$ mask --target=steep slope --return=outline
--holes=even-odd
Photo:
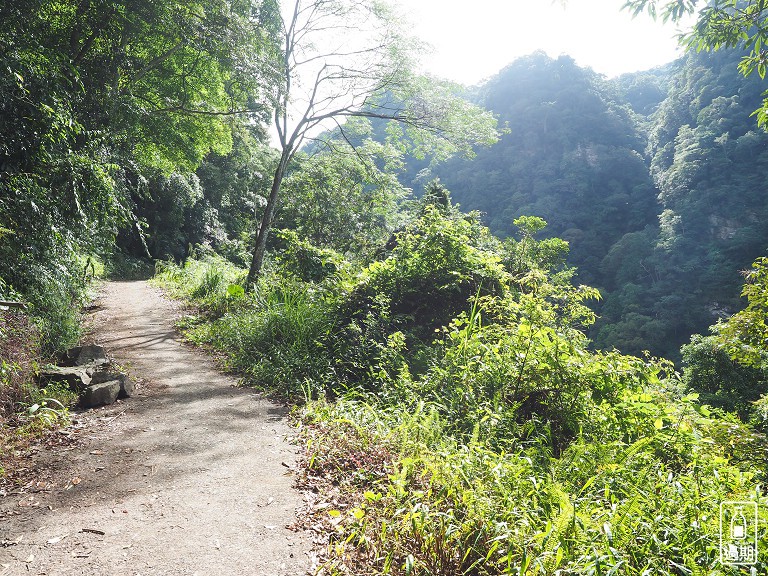
[[[739,309],[740,271],[768,247],[768,185],[765,178],[768,159],[768,136],[750,115],[761,103],[764,86],[758,77],[744,79],[736,69],[741,55],[733,50],[711,54],[691,54],[668,66],[608,81],[564,56],[553,60],[540,52],[517,60],[480,88],[476,96],[510,129],[497,145],[480,151],[474,160],[454,160],[432,169],[429,177],[438,176],[465,210],[480,210],[492,231],[502,237],[513,233],[513,220],[520,215],[537,215],[548,221],[547,233],[570,241],[569,263],[578,267],[579,281],[599,287],[605,299],[596,306],[601,317],[590,334],[597,347],[638,354],[644,350],[677,359],[680,345],[721,317]],[[413,186],[415,169],[425,165],[412,163],[406,177]]]
[[[743,279],[739,273],[768,248],[768,188],[765,176],[768,168],[768,136],[750,115],[761,103],[764,85],[758,77],[744,79],[737,71],[740,53],[728,52],[691,54],[678,61],[671,71],[669,95],[650,119],[649,151],[651,172],[659,191],[658,230],[640,235],[627,235],[612,247],[602,266],[609,291],[595,335],[598,345],[615,345],[632,353],[644,348],[671,356],[695,332],[705,332],[708,325],[740,308],[739,293]]]
[[[482,88],[483,103],[509,125],[509,132],[493,147],[480,151],[473,161],[456,160],[440,167],[435,171],[464,209],[483,211],[491,231],[503,237],[514,232],[513,220],[522,215],[538,215],[549,222],[548,232],[568,240],[571,245],[570,262],[579,267],[580,279],[586,283],[601,284],[600,262],[614,243],[626,233],[641,230],[655,217],[656,195],[642,153],[646,145],[637,118],[628,105],[621,102],[615,89],[591,70],[580,68],[568,56],[553,60],[540,52],[518,60],[503,70]]]

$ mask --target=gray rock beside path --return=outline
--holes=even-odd
[[[81,405],[85,408],[90,408],[98,406],[111,404],[116,401],[121,390],[121,384],[120,380],[113,380],[94,384],[86,388],[84,393],[81,398]]]
[[[117,380],[120,382],[120,392],[119,397],[124,398],[131,397],[135,392],[135,382],[124,373],[108,365],[101,367],[94,373],[91,381],[91,385]]]
[[[91,384],[92,376],[93,371],[84,366],[63,367],[57,366],[48,366],[41,370],[38,379],[41,386],[46,386],[50,384],[59,382],[63,383],[71,390],[79,392],[83,390]]]
[[[38,380],[41,386],[59,382],[65,384],[70,390],[80,393],[80,403],[83,408],[89,408],[113,403],[118,398],[125,398],[133,396],[136,388],[135,382],[108,360],[105,347],[95,345],[80,346],[69,349],[61,355],[60,360],[66,366],[48,366],[40,372]]]
[[[59,356],[61,366],[96,366],[108,363],[106,350],[103,346],[92,344],[93,345],[77,346],[67,350]]]
[[[80,351],[75,362],[76,365],[81,366],[97,366],[109,363],[108,362],[105,348],[98,345],[88,345],[80,348]]]

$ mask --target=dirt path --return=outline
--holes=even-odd
[[[107,347],[111,356],[144,384],[140,395],[108,408],[81,415],[80,441],[68,451],[41,456],[52,476],[26,494],[9,494],[0,500],[0,575],[15,574],[130,576],[170,575],[229,576],[305,575],[311,566],[309,538],[289,530],[302,496],[292,488],[291,472],[298,450],[283,439],[290,432],[283,410],[250,390],[233,387],[236,381],[215,371],[200,352],[179,342],[173,327],[174,305],[144,282],[114,282],[105,286],[95,318],[95,340]]]

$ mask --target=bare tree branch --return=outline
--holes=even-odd
[[[344,128],[344,120],[352,118],[367,118],[394,121],[419,131],[433,139],[448,142],[455,136],[468,142],[471,138],[445,128],[446,117],[451,111],[449,106],[430,108],[425,101],[414,97],[410,85],[408,46],[399,45],[404,36],[376,0],[292,0],[290,8],[283,13],[283,53],[279,67],[282,78],[273,96],[275,107],[274,121],[281,148],[281,160],[274,174],[272,191],[263,215],[246,284],[250,290],[259,273],[281,183],[293,157],[305,141],[314,139],[314,135],[329,124],[336,127],[336,132],[352,149],[356,151]]]

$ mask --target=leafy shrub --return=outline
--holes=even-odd
[[[721,347],[727,351],[730,357],[741,364],[756,367],[768,367],[768,348],[766,344],[768,340],[768,257],[761,257],[754,261],[751,270],[745,272],[746,281],[743,287],[742,296],[747,298],[748,303],[745,309],[732,316],[726,322],[720,322],[713,327],[715,334],[715,339]]]
[[[392,356],[392,336],[399,333],[406,338],[401,347],[409,349],[410,367],[423,371],[435,333],[468,307],[470,300],[479,294],[502,294],[505,289],[506,275],[500,263],[500,258],[490,247],[497,246],[485,228],[480,226],[474,216],[445,215],[432,205],[427,205],[422,215],[394,237],[389,254],[382,260],[373,262],[342,288],[344,295],[337,309],[339,332],[334,342],[329,342],[334,356],[342,361],[342,370],[338,372],[339,379],[348,384],[364,386],[377,378],[370,378],[383,371],[394,375],[403,367],[397,355]],[[383,356],[390,356],[396,362],[382,366]]]
[[[345,306],[351,317],[362,317],[378,302],[388,299],[387,307],[394,326],[423,339],[429,339],[434,330],[446,325],[467,307],[468,301],[477,294],[499,294],[504,290],[505,277],[499,256],[490,247],[494,242],[487,229],[479,225],[476,216],[445,216],[432,205],[427,205],[424,215],[394,237],[394,247],[384,260],[375,262],[362,271]]]
[[[699,393],[704,403],[735,413],[745,422],[749,421],[753,412],[752,403],[768,392],[768,374],[765,369],[741,364],[731,359],[728,354],[712,336],[706,337],[694,334],[690,343],[681,348],[684,366],[683,380],[689,389]]]
[[[627,439],[613,421],[614,430],[607,430],[607,420],[598,414],[621,402],[627,392],[639,390],[650,382],[658,382],[665,366],[616,353],[591,353],[586,350],[586,341],[569,331],[563,331],[524,315],[513,321],[483,324],[481,308],[475,308],[469,316],[457,320],[446,330],[445,351],[433,367],[416,385],[416,389],[439,406],[451,425],[452,432],[467,438],[474,434],[495,447],[507,447],[527,438],[532,431],[539,435],[546,429],[547,443],[557,455],[575,438]]]
[[[293,276],[304,282],[319,282],[338,272],[343,260],[341,255],[327,248],[318,248],[307,241],[300,239],[294,230],[275,230],[274,235],[277,252],[275,256],[279,271],[285,276]]]

